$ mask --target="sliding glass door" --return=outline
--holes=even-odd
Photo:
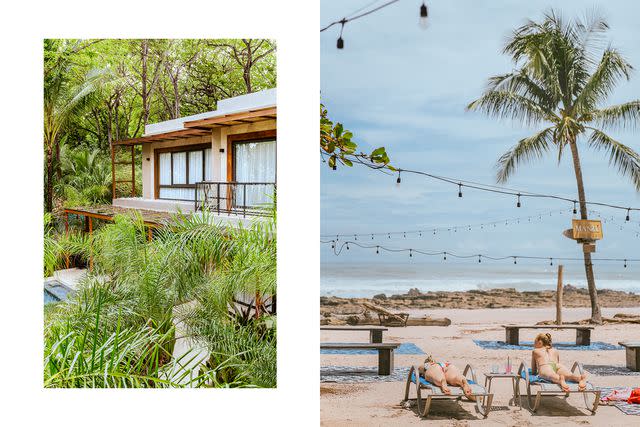
[[[258,206],[268,204],[274,202],[272,200],[276,178],[276,141],[275,140],[252,141],[234,142],[234,181],[238,183],[234,196],[234,201],[236,206]],[[258,185],[249,185],[243,186],[242,183],[258,183]]]

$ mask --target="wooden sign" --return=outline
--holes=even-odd
[[[600,220],[584,220],[572,219],[572,238],[576,240],[581,240],[592,241],[599,240],[603,238],[602,226]]]

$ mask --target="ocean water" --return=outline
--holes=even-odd
[[[521,291],[555,290],[557,285],[557,265],[518,261],[517,265],[500,265],[446,262],[434,263],[362,263],[321,263],[321,295],[326,296],[355,297],[370,297],[377,294],[384,293],[388,295],[405,293],[412,288],[417,288],[421,291],[463,291],[475,289],[512,288]],[[640,265],[631,265],[626,268],[621,265],[594,265],[597,288],[640,293]],[[583,264],[578,263],[564,264],[563,283],[578,287],[587,287]]]

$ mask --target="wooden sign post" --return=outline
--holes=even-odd
[[[592,253],[596,251],[595,241],[603,239],[602,225],[600,220],[584,220],[572,219],[572,228],[563,231],[563,235],[568,238],[575,240],[579,244],[583,244],[583,253]]]
[[[562,322],[562,311],[563,289],[563,265],[559,265],[558,268],[557,291],[556,296],[556,324],[561,326]]]

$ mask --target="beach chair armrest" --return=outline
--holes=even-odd
[[[571,369],[571,372],[574,373],[577,367],[577,369],[579,374],[581,375],[584,373],[584,369],[581,363],[577,361],[575,361]]]
[[[417,367],[414,365],[413,364],[410,368],[408,375],[408,381],[410,381],[411,383],[412,374],[415,372],[417,376],[418,374],[419,376]],[[416,377],[416,380],[419,381],[419,379],[420,378]]]
[[[471,364],[467,364],[463,372],[463,376],[466,377],[467,377],[468,372],[470,371],[471,375],[471,379],[472,379],[474,383],[477,383],[477,378],[474,370]]]
[[[524,378],[527,384],[528,382],[529,384],[529,371],[527,366],[525,362],[521,362],[519,367],[518,370],[518,375],[521,376],[523,371],[525,374]]]

